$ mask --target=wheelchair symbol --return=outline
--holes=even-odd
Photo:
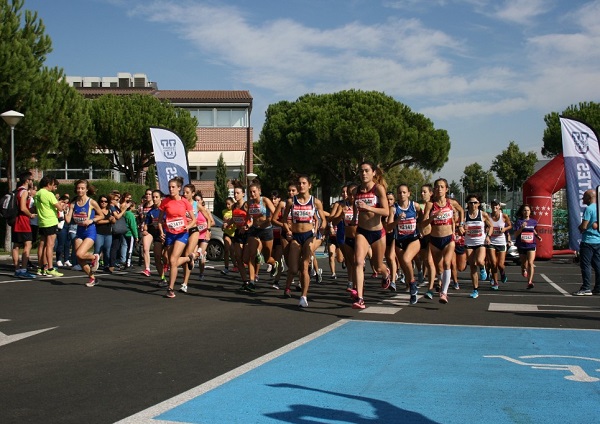
[[[600,359],[574,356],[548,355],[537,355],[521,356],[517,359],[501,355],[486,355],[485,358],[500,358],[518,365],[528,366],[534,369],[563,371],[567,371],[572,374],[564,376],[564,378],[571,381],[582,382],[596,382],[600,381],[600,378],[593,377],[586,373],[581,366],[577,365],[555,364],[531,363],[525,362],[521,360],[544,358],[563,358],[579,360],[585,360],[600,363]],[[594,371],[600,372],[600,368]]]

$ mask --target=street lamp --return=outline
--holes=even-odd
[[[11,150],[10,154],[11,168],[11,177],[9,191],[16,189],[15,163],[14,140],[14,128],[20,121],[24,116],[22,113],[17,112],[13,110],[11,110],[0,114],[0,115],[5,122],[10,126],[11,130]]]

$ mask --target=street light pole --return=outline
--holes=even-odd
[[[9,190],[12,191],[16,189],[15,161],[14,142],[14,128],[24,116],[24,115],[20,113],[13,110],[11,110],[0,114],[0,115],[5,122],[10,126],[11,130],[11,152],[10,150],[11,174],[10,185]]]

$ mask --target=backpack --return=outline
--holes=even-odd
[[[17,189],[4,195],[0,200],[0,216],[4,218],[9,226],[13,226],[19,213],[19,206],[17,202],[17,194],[16,196]]]

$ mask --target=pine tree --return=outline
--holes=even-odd
[[[214,205],[213,212],[219,216],[221,216],[222,209],[225,209],[225,201],[227,198],[229,193],[227,179],[227,167],[225,162],[223,158],[223,154],[221,153],[218,160],[216,169],[215,184]]]

